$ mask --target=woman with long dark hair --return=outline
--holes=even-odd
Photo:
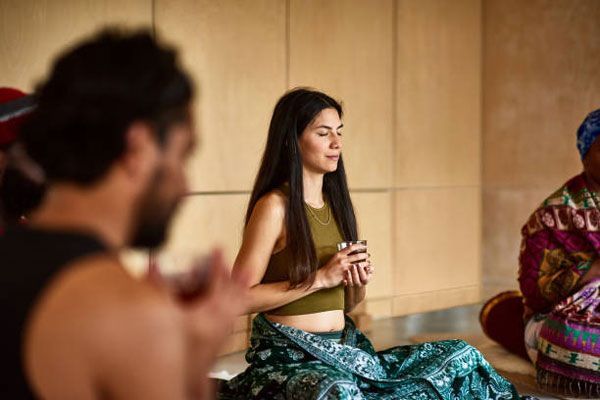
[[[356,220],[347,185],[342,155],[342,107],[336,100],[317,90],[298,88],[288,92],[277,103],[271,120],[266,147],[248,206],[243,240],[232,273],[250,276],[250,313],[259,313],[253,322],[251,346],[245,358],[251,365],[246,371],[220,387],[219,398],[286,399],[431,398],[480,398],[484,392],[487,398],[519,398],[514,387],[495,372],[476,349],[461,341],[448,341],[396,348],[378,353],[345,315],[364,299],[365,289],[375,271],[365,247],[356,243],[338,251],[337,243],[358,240]]]

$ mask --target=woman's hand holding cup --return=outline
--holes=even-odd
[[[372,268],[369,260],[370,256],[367,252],[366,241],[358,242],[341,242],[338,246],[339,251],[330,259],[328,263],[317,271],[317,275],[316,284],[321,288],[331,288],[342,284],[346,285],[350,284],[355,285],[355,280],[352,278],[355,273],[357,282],[361,282],[361,274],[364,281],[368,282],[371,273],[366,271],[365,268]]]
[[[350,257],[361,255],[362,257],[352,263],[345,274],[344,285],[350,287],[360,287],[369,283],[374,272],[374,268],[370,260],[370,255],[367,251],[367,240],[360,240],[358,241],[338,243],[338,249],[342,251],[349,248],[354,248],[349,253]],[[351,247],[353,246],[360,246],[358,247]]]

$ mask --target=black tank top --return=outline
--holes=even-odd
[[[0,275],[2,280],[0,317],[3,321],[1,331],[3,349],[1,355],[2,372],[0,391],[0,399],[31,399],[35,398],[25,376],[22,360],[23,356],[23,333],[27,318],[42,291],[62,267],[82,257],[107,250],[97,238],[79,233],[34,229],[23,227],[15,227],[7,230],[0,238]]]

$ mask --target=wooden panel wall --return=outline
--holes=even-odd
[[[202,144],[189,165],[192,190],[175,221],[167,250],[183,256],[221,245],[230,261],[234,258],[241,239],[245,207],[266,138],[269,119],[276,101],[288,88],[312,85],[341,100],[345,108],[344,155],[362,237],[368,240],[377,272],[368,292],[368,302],[358,312],[380,317],[432,310],[479,300],[480,267],[481,71],[481,5],[479,0],[424,0],[252,0],[143,0],[126,2],[105,1],[5,1],[0,4],[0,83],[30,89],[47,67],[49,58],[58,50],[105,23],[150,24],[161,38],[181,49],[183,63],[195,79],[199,95],[194,109]],[[228,350],[236,350],[246,342],[248,319],[241,317]]]
[[[480,236],[481,8],[478,0],[461,0],[452,5],[440,0],[417,1],[303,0],[243,2],[234,0],[218,1],[156,1],[156,31],[182,49],[185,63],[195,76],[201,95],[196,110],[203,143],[190,167],[194,191],[176,222],[170,248],[179,251],[206,249],[214,243],[222,243],[233,260],[240,237],[245,206],[266,137],[267,126],[273,106],[286,89],[303,85],[318,88],[341,100],[345,108],[344,155],[362,237],[368,240],[377,272],[369,292],[366,310],[376,317],[430,310],[479,300]],[[451,301],[431,301],[437,292],[450,293]]]
[[[478,301],[480,288],[480,179],[481,157],[480,153],[481,67],[481,6],[479,0],[461,0],[449,2],[441,0],[412,1],[401,0],[396,3],[396,109],[394,146],[395,150],[395,184],[393,192],[395,234],[392,246],[394,250],[394,295],[391,308],[393,316],[454,306]]]
[[[31,91],[36,83],[44,77],[56,54],[83,37],[92,33],[104,26],[108,26],[150,27],[152,23],[152,5],[150,0],[133,0],[124,2],[116,0],[40,0],[34,1],[2,0],[0,4],[0,86],[17,87],[26,91]]]

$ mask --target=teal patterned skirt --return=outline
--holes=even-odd
[[[301,400],[326,399],[348,400],[357,399],[521,399],[513,385],[497,373],[489,364],[478,350],[461,340],[450,340],[396,347],[377,353],[370,342],[355,326],[351,319],[347,318],[341,341],[330,340],[301,330],[269,321],[260,313],[252,323],[251,346],[246,355],[246,360],[251,364],[246,371],[229,381],[221,383],[217,398],[222,400],[237,399]]]

